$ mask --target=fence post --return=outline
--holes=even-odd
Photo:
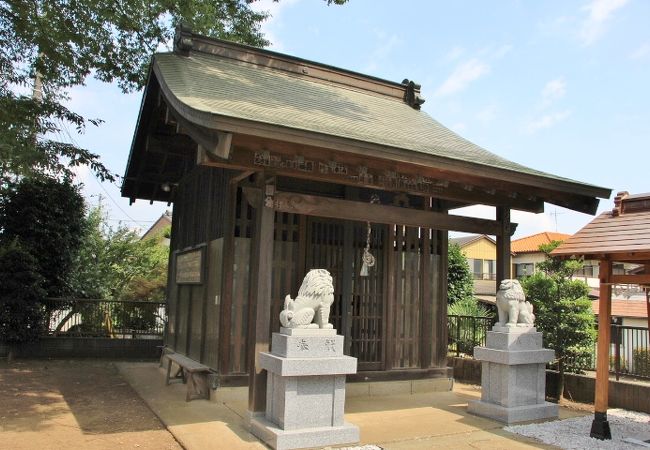
[[[458,357],[460,354],[460,324],[461,316],[456,316],[456,356]]]
[[[615,375],[616,381],[619,381],[620,365],[620,326],[617,324],[612,324],[615,340]]]

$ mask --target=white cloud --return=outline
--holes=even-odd
[[[464,48],[456,45],[445,55],[444,59],[447,61],[454,61],[459,59],[465,52]]]
[[[592,0],[589,4],[585,5],[582,9],[587,12],[588,16],[583,23],[579,32],[579,36],[583,44],[588,46],[596,42],[602,36],[605,31],[607,21],[611,18],[615,11],[625,6],[628,0]]]
[[[487,64],[475,58],[474,58],[459,65],[435,92],[435,96],[447,96],[464,90],[471,82],[475,81],[490,72],[490,66]]]
[[[647,59],[650,55],[650,42],[646,42],[636,49],[629,55],[630,59],[637,60],[642,60]]]
[[[543,105],[547,106],[565,96],[566,92],[566,82],[563,77],[559,77],[548,82],[546,84],[542,90],[542,97]]]
[[[271,42],[269,48],[278,51],[283,51],[284,46],[273,30],[282,27],[281,16],[283,10],[299,2],[301,0],[283,0],[279,2],[271,0],[258,0],[253,2],[249,5],[252,10],[259,12],[266,12],[270,13],[270,17],[261,25],[261,30],[265,36],[265,38]]]
[[[549,128],[567,119],[570,115],[570,111],[566,110],[565,111],[557,112],[546,114],[539,118],[531,121],[527,124],[525,128],[526,132],[531,134],[543,129]]]

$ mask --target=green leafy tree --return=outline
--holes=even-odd
[[[559,245],[559,240],[540,246],[540,250],[546,254],[546,260],[538,265],[540,271],[522,281],[527,298],[534,306],[536,327],[544,333],[544,345],[554,350],[559,377],[556,395],[561,402],[563,396],[565,372],[579,372],[587,366],[595,338],[594,317],[588,294],[588,287],[583,281],[570,279],[574,272],[582,267],[582,262],[574,259],[564,260],[550,256],[550,252]]]
[[[41,301],[45,294],[42,286],[43,280],[38,271],[36,260],[30,253],[21,247],[17,240],[0,244],[0,342],[12,345],[37,339],[44,326],[44,315]]]
[[[450,243],[448,247],[448,268],[447,291],[447,300],[448,304],[452,304],[456,302],[473,298],[474,286],[472,273],[468,262],[459,245],[455,243]]]
[[[66,132],[69,125],[81,134],[88,124],[97,125],[102,121],[79,116],[64,105],[69,88],[83,84],[89,75],[105,82],[116,82],[125,93],[141,88],[144,84],[151,56],[159,46],[168,43],[173,35],[174,24],[184,22],[198,33],[261,47],[269,45],[259,27],[269,13],[254,11],[247,0],[191,0],[187,1],[141,0],[108,0],[100,2],[93,0],[0,0],[0,175],[0,185],[33,173],[70,174],[69,166],[88,164],[99,178],[113,180],[114,176],[101,163],[98,155],[86,149],[50,138]],[[345,0],[328,0],[328,4],[343,4]]]
[[[155,238],[141,240],[137,233],[125,227],[112,228],[107,225],[103,209],[101,205],[90,210],[85,223],[81,246],[76,258],[72,281],[75,295],[84,298],[96,298],[122,300],[134,298],[130,293],[136,290],[134,285],[159,279],[166,272],[169,248],[163,245]],[[161,297],[154,295],[153,301]]]
[[[71,279],[73,295],[82,298],[147,302],[163,302],[166,284],[169,247],[162,245],[156,236],[142,241],[135,232],[125,227],[112,228],[107,225],[103,209],[101,205],[90,210],[84,225],[81,245],[76,257]],[[109,318],[97,316],[91,306],[79,302],[67,313],[58,326],[57,332],[64,327],[67,320],[77,313],[81,314],[83,323],[82,328],[98,329],[104,327],[108,320],[114,327],[145,329],[154,325],[157,311],[152,305],[114,304],[109,308]]]
[[[59,180],[49,177],[23,178],[14,188],[5,192],[0,203],[0,241],[7,243],[17,241],[21,248],[35,258],[36,271],[43,279],[42,287],[48,297],[60,297],[70,294],[69,276],[75,256],[80,244],[80,238],[84,217],[85,205],[78,186],[74,186],[69,179]]]

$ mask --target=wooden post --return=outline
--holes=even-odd
[[[266,371],[259,366],[259,353],[270,351],[270,340],[271,332],[270,325],[272,273],[274,234],[274,223],[275,213],[272,207],[267,206],[266,198],[272,198],[275,187],[273,178],[267,179],[262,173],[259,180],[265,196],[261,202],[255,206],[255,233],[251,250],[251,270],[251,312],[250,317],[254,320],[249,325],[249,386],[248,407],[252,415],[264,413],[266,409]]]
[[[511,238],[510,209],[506,207],[500,206],[496,210],[496,219],[500,226],[500,235],[496,235],[496,249],[497,253],[496,270],[496,282],[497,290],[502,280],[511,278]]]
[[[611,432],[607,418],[609,371],[609,358],[611,326],[611,290],[610,278],[612,270],[612,262],[608,260],[600,260],[600,285],[598,330],[596,380],[595,395],[595,413],[590,435],[591,437],[603,440],[607,439],[611,439]]]

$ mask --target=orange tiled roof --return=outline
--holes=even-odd
[[[571,235],[562,233],[552,232],[544,232],[511,241],[511,251],[516,254],[519,253],[535,253],[539,252],[539,246],[543,244],[547,244],[553,241],[563,241],[572,236]]]
[[[614,317],[643,318],[648,318],[646,302],[642,300],[617,300],[613,299],[611,302],[611,315]],[[592,310],[595,315],[598,315],[599,300],[592,301]]]

